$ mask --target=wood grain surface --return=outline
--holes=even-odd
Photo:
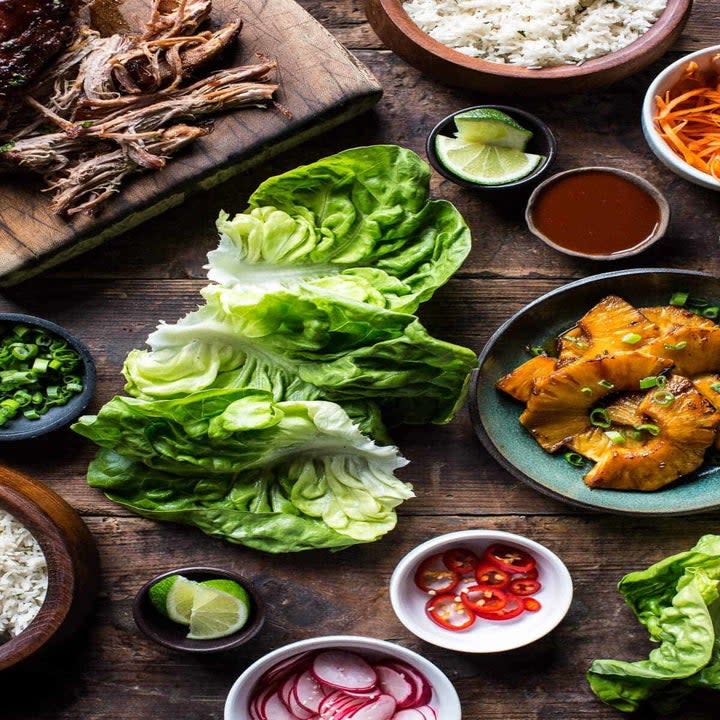
[[[415,485],[417,497],[401,506],[398,528],[381,542],[333,554],[320,552],[274,557],[211,539],[192,529],[155,523],[132,516],[85,485],[84,473],[94,449],[70,431],[23,446],[2,447],[2,462],[46,482],[79,510],[98,541],[104,571],[96,613],[86,628],[53,659],[18,679],[0,675],[1,717],[8,720],[144,720],[167,717],[188,720],[221,720],[224,697],[241,670],[268,651],[293,640],[331,633],[358,633],[391,640],[421,652],[446,672],[458,688],[465,720],[617,720],[621,715],[598,701],[590,692],[583,674],[594,657],[641,659],[651,647],[615,588],[622,574],[690,547],[701,534],[720,532],[720,514],[648,520],[588,513],[546,498],[512,478],[488,456],[475,437],[465,410],[447,426],[401,428],[393,436],[411,463],[401,476]],[[365,63],[385,88],[384,98],[371,112],[252,169],[97,249],[3,292],[0,309],[38,313],[68,327],[89,345],[98,363],[98,391],[91,410],[122,390],[121,365],[127,351],[140,346],[159,319],[172,321],[198,304],[206,252],[217,244],[213,222],[219,209],[241,210],[250,192],[268,176],[354,145],[382,142],[398,143],[422,153],[427,133],[446,113],[494,98],[438,85],[381,47],[364,20],[360,0],[303,0],[302,5]],[[473,249],[462,270],[419,311],[432,334],[479,350],[502,321],[539,295],[570,280],[613,269],[636,267],[678,267],[719,273],[720,196],[679,179],[656,162],[643,140],[638,117],[643,94],[655,73],[679,55],[674,51],[641,73],[601,92],[549,100],[516,98],[514,104],[545,119],[559,138],[558,171],[582,165],[610,165],[638,172],[659,187],[669,200],[673,214],[667,236],[649,251],[623,261],[602,264],[558,255],[534,238],[523,225],[523,200],[506,201],[462,189],[434,174],[432,193],[456,203],[473,231]],[[499,656],[468,656],[440,650],[410,635],[393,615],[386,587],[395,563],[416,544],[440,533],[485,526],[521,533],[547,545],[566,561],[575,583],[575,598],[568,617],[550,636],[528,648]],[[196,658],[170,652],[140,636],[131,617],[132,597],[145,580],[164,570],[191,564],[212,564],[235,569],[253,579],[268,604],[267,625],[251,645],[225,656]],[[698,0],[676,50],[687,51],[717,42],[720,11],[713,0]],[[671,720],[717,720],[716,694],[686,704]]]
[[[123,184],[121,193],[101,206],[96,216],[78,215],[69,219],[54,215],[37,179],[0,174],[0,284],[11,285],[35,273],[101,243],[182,202],[194,191],[206,190],[253,165],[264,163],[272,156],[367,109],[379,98],[381,89],[370,73],[294,0],[215,0],[211,25],[216,28],[240,17],[245,22],[236,48],[225,61],[226,67],[255,63],[257,52],[278,62],[276,80],[280,86],[275,98],[290,114],[250,106],[217,117],[212,132],[175,158],[160,172],[140,175]],[[118,5],[129,26],[139,28],[149,16],[150,0],[127,0]]]

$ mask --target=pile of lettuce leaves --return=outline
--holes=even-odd
[[[648,629],[651,641],[659,643],[646,660],[631,662],[616,660],[597,660],[592,663],[587,676],[592,690],[600,699],[621,711],[633,712],[646,702],[663,714],[675,711],[685,697],[696,689],[720,689],[720,535],[706,535],[690,550],[667,558],[644,570],[628,574],[619,582],[619,589],[638,620]]]
[[[342,547],[375,540],[396,526],[396,507],[414,493],[393,473],[407,462],[391,444],[385,424],[449,422],[463,403],[476,357],[473,351],[432,337],[413,313],[458,269],[470,250],[470,233],[461,215],[449,202],[429,199],[429,168],[415,153],[399,147],[381,145],[348,150],[267,180],[251,195],[246,212],[218,217],[219,247],[208,254],[208,285],[200,292],[206,303],[173,324],[160,324],[147,340],[150,349],[130,351],[123,368],[129,397],[115,397],[94,416],[83,416],[72,428],[101,447],[88,469],[88,484],[104,491],[110,499],[145,517],[195,525],[208,534],[270,552]]]

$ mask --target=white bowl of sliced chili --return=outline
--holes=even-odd
[[[718,84],[720,80],[720,45],[715,45],[684,56],[671,64],[658,74],[647,90],[643,103],[641,119],[644,135],[651,150],[664,165],[683,178],[693,183],[716,191],[720,190],[720,152],[717,148],[717,143],[720,138],[720,109],[716,106],[720,99]]]
[[[447,649],[470,653],[491,653],[507,651],[530,644],[549,633],[561,622],[571,605],[573,590],[570,574],[560,558],[541,544],[522,536],[500,531],[478,529],[447,534],[428,540],[407,554],[396,567],[390,582],[390,598],[395,613],[406,628],[425,641]]]

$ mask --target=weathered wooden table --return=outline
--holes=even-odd
[[[352,633],[388,639],[419,651],[444,669],[457,686],[467,720],[600,720],[620,715],[593,698],[583,675],[593,657],[643,658],[649,649],[645,634],[614,589],[621,575],[691,546],[701,534],[720,531],[720,514],[652,520],[587,513],[547,499],[503,472],[477,442],[465,410],[448,426],[404,428],[394,438],[411,463],[401,474],[415,485],[417,498],[403,505],[397,529],[381,542],[333,554],[314,552],[289,556],[270,556],[208,538],[194,529],[155,523],[127,514],[84,483],[84,472],[94,448],[68,431],[24,447],[1,447],[2,461],[48,483],[80,511],[98,541],[104,568],[96,611],[84,631],[32,674],[0,678],[0,717],[8,720],[221,719],[225,695],[237,675],[253,660],[289,641],[325,634]],[[205,253],[217,243],[213,223],[219,209],[242,210],[247,195],[266,177],[355,144],[395,142],[423,153],[424,139],[435,122],[453,109],[496,99],[440,87],[382,48],[365,22],[360,0],[303,0],[302,4],[372,69],[386,90],[377,109],[239,179],[204,194],[95,251],[0,295],[0,310],[21,310],[49,317],[75,331],[88,343],[98,361],[99,383],[93,410],[123,388],[119,369],[128,350],[139,346],[160,318],[172,321],[197,305]],[[675,267],[719,272],[720,197],[671,175],[653,159],[642,138],[638,117],[642,96],[652,76],[672,58],[668,57],[641,74],[601,93],[543,101],[516,99],[514,103],[543,117],[558,134],[558,170],[605,163],[640,173],[666,192],[674,214],[667,239],[639,257],[610,265],[576,261],[553,252],[532,238],[523,225],[521,208],[464,191],[434,175],[433,194],[454,201],[473,228],[474,249],[459,274],[420,311],[432,334],[480,350],[492,331],[512,313],[541,294],[568,281],[616,267]],[[398,559],[419,542],[443,532],[484,527],[519,532],[542,542],[562,556],[575,579],[575,599],[566,620],[549,636],[528,648],[497,656],[463,656],[426,645],[407,632],[395,617],[388,602],[388,579]],[[131,617],[131,601],[139,585],[158,571],[197,562],[241,569],[257,584],[269,607],[268,625],[252,645],[225,656],[191,657],[166,650],[141,637]],[[720,15],[713,0],[699,0],[677,50],[686,51],[717,42]],[[685,707],[675,718],[709,720],[720,716],[716,698],[707,697]]]

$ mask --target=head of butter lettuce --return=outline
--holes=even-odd
[[[115,398],[96,415],[82,418],[73,428],[102,447],[88,471],[88,483],[105,491],[110,498],[147,517],[194,524],[207,533],[272,552],[341,547],[377,539],[396,525],[395,507],[413,492],[393,474],[405,462],[389,441],[384,423],[448,423],[463,402],[476,357],[473,351],[432,337],[413,313],[457,270],[470,249],[469,231],[461,216],[450,203],[429,200],[429,170],[416,154],[395,146],[376,146],[346,151],[264,182],[251,197],[247,212],[219,218],[220,245],[209,254],[208,276],[212,283],[200,291],[206,303],[174,324],[161,324],[148,339],[149,351],[133,350],[123,368],[130,398]]]
[[[619,582],[619,589],[636,617],[648,630],[650,639],[657,644],[646,659],[633,662],[621,660],[594,660],[587,675],[592,690],[601,700],[624,712],[633,712],[646,703],[652,705],[660,713],[674,712],[688,694],[697,688],[720,690],[720,535],[706,535],[691,549],[664,559],[646,569],[628,574]]]

